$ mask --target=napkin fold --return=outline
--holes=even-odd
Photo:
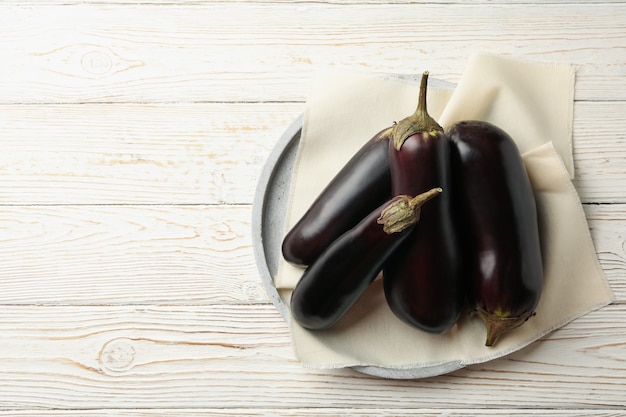
[[[490,55],[472,55],[457,87],[430,78],[427,98],[429,112],[444,128],[457,121],[471,119],[488,121],[501,127],[513,137],[522,153],[537,201],[545,276],[544,289],[534,318],[501,338],[493,348],[484,346],[486,329],[478,318],[464,315],[454,327],[443,335],[432,335],[410,327],[395,317],[387,305],[380,280],[375,281],[365,294],[335,327],[322,331],[308,331],[292,321],[290,327],[296,355],[305,367],[325,368],[374,366],[389,369],[411,369],[457,363],[462,366],[486,361],[514,352],[570,321],[612,302],[613,294],[599,264],[579,197],[571,181],[574,171],[571,145],[575,72],[571,65],[522,61]],[[342,71],[324,71],[316,76],[307,104],[288,205],[285,232],[294,225],[326,185],[360,147],[380,129],[411,114],[416,108],[419,86],[417,81]],[[289,296],[304,270],[281,260],[275,284],[285,303],[289,304]]]

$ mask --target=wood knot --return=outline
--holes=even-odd
[[[100,360],[103,370],[107,371],[118,372],[126,371],[132,367],[134,362],[136,353],[132,343],[132,340],[124,338],[120,338],[109,341],[105,344],[100,354]]]
[[[69,76],[92,79],[97,79],[145,65],[142,61],[125,59],[113,50],[106,46],[82,43],[65,46],[48,51],[36,53],[34,55],[45,59],[48,69],[53,72]]]
[[[86,72],[96,76],[107,74],[113,67],[113,60],[109,51],[104,48],[100,48],[86,52],[82,57],[81,66]]]

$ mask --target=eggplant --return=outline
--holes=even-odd
[[[414,195],[436,186],[442,187],[445,193],[423,208],[420,222],[412,234],[389,258],[384,268],[383,277],[384,292],[389,306],[395,315],[407,324],[427,332],[439,334],[447,331],[456,323],[464,307],[465,295],[462,279],[462,259],[457,237],[452,206],[452,182],[449,157],[449,144],[441,126],[428,115],[426,99],[428,72],[424,72],[421,80],[418,106],[414,114],[403,120],[395,126],[389,152],[392,193]]]
[[[372,211],[391,197],[390,188],[390,176],[388,158],[388,144],[393,126],[380,131],[361,147],[323,190],[306,212],[288,232],[282,241],[282,252],[284,259],[292,264],[306,266],[312,264],[333,241],[357,224]]]
[[[404,195],[394,197],[374,210],[351,229],[334,241],[320,256],[317,260],[306,269],[294,289],[290,301],[290,307],[293,319],[303,327],[314,330],[319,330],[329,328],[339,321],[365,291],[380,272],[386,259],[410,234],[420,217],[421,206],[441,192],[441,188],[435,188],[414,197]]]
[[[480,121],[464,121],[450,126],[447,132],[450,138],[456,213],[461,230],[461,241],[466,260],[466,271],[471,282],[469,291],[477,314],[485,323],[487,329],[486,346],[492,346],[502,334],[521,325],[532,316],[540,298],[543,284],[543,271],[536,205],[532,188],[519,151],[513,139],[499,127]]]

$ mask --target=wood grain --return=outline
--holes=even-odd
[[[604,407],[622,407],[626,372],[622,354],[626,336],[626,306],[611,306],[583,317],[523,350],[504,358],[441,376],[422,380],[385,380],[360,374],[350,370],[320,371],[303,369],[293,355],[287,326],[271,306],[200,305],[191,307],[118,306],[4,307],[0,313],[0,332],[4,336],[0,358],[0,409],[45,408],[207,408],[237,408],[243,404],[254,409],[329,408],[348,411],[352,408],[453,408],[460,404],[469,409],[483,407],[488,397],[490,408],[527,408],[597,409],[599,389]]]
[[[138,305],[143,304],[178,305],[241,303],[268,303],[254,259],[251,237],[251,209],[249,205],[235,206],[192,205],[188,206],[148,206],[2,206],[0,250],[0,305],[75,304],[85,305],[114,304]],[[626,267],[626,204],[585,205],[591,233],[600,261],[619,302],[626,303],[626,278],[623,272]]]
[[[247,416],[251,417],[262,416],[283,416],[287,417],[306,416],[334,416],[347,415],[359,417],[371,416],[394,417],[413,417],[417,415],[424,417],[451,417],[494,416],[524,417],[573,416],[573,410],[534,409],[530,410],[508,409],[489,410],[485,409],[441,409],[425,408],[421,409],[411,408],[365,408],[361,409],[325,408],[294,408],[290,409],[272,408],[255,409],[245,408],[196,408],[192,409],[137,409],[133,410],[115,409],[91,410],[56,410],[14,411],[0,412],[1,417],[48,417],[58,416],[111,417],[115,416],[124,417],[140,417],[169,416],[173,417],[220,416]],[[584,415],[591,417],[612,417],[625,416],[626,411],[610,410],[585,410]]]
[[[12,206],[2,208],[0,250],[0,304],[156,304],[255,303],[268,301],[257,272],[250,236],[250,206]]]
[[[460,417],[483,416],[533,417],[570,416],[574,415],[573,410],[535,409],[530,410],[510,409],[456,409],[444,408],[440,409],[430,408],[364,408],[360,409],[352,408],[292,408],[288,409],[276,408],[263,408],[259,409],[241,408],[146,409],[136,409],[132,410],[118,409],[84,410],[48,410],[22,411],[16,410],[0,412],[0,417],[47,417],[62,416],[72,417],[76,416],[93,417],[141,417],[168,416],[172,417],[221,416],[247,416],[251,417],[262,416],[274,417],[279,416],[289,417],[304,416],[336,416],[347,415],[361,417],[381,416],[386,417],[413,417],[418,415],[422,417]],[[591,417],[616,417],[626,415],[624,411],[606,409],[608,410],[585,410],[583,415]]]
[[[133,6],[142,5],[152,5],[171,6],[172,0],[31,0],[31,3],[41,6],[44,5],[78,5],[83,4],[106,5],[129,5]],[[473,0],[472,4],[491,4],[495,3],[514,4],[588,4],[589,0],[552,0],[548,1],[534,0]],[[415,4],[415,0],[395,0],[391,1],[381,0],[325,0],[314,2],[326,5],[343,4],[348,4],[352,6],[359,6],[363,4]],[[228,0],[185,0],[183,5],[209,5],[221,2],[228,2]],[[437,4],[450,4],[454,5],[467,4],[465,0],[430,0],[426,3]],[[271,3],[302,4],[313,3],[311,0],[272,0]],[[5,0],[3,4],[18,6],[23,5],[23,2],[16,0]],[[266,0],[243,0],[238,3],[270,3]],[[603,0],[602,3],[623,3],[625,0]]]
[[[305,103],[262,103],[248,104],[214,103],[210,104],[152,104],[0,105],[0,204],[251,204],[256,189],[258,177],[270,152],[284,131],[305,108]],[[626,162],[626,144],[623,133],[626,129],[626,102],[576,102],[573,131],[574,151],[576,171],[576,186],[584,202],[626,203],[626,177],[622,174]]]
[[[325,66],[343,66],[378,72],[418,74],[428,68],[433,75],[454,82],[458,80],[471,52],[484,51],[538,60],[571,62],[578,67],[576,95],[577,100],[626,100],[626,83],[622,70],[626,57],[625,3],[580,3],[574,8],[556,4],[457,3],[452,6],[446,3],[357,4],[353,7],[323,2],[238,2],[236,8],[229,2],[186,3],[182,6],[143,4],[116,5],[86,4],[80,3],[34,7],[20,5],[0,6],[0,25],[3,29],[3,46],[0,50],[0,101],[4,103],[148,102],[301,101],[307,96],[308,81],[316,69]]]
[[[626,275],[623,273],[626,268],[626,206],[619,204],[613,204],[609,205],[585,205],[584,207],[595,248],[604,271],[616,296],[616,302],[621,303],[626,303]]]
[[[602,202],[606,203],[626,201],[626,182],[622,183],[621,180],[624,176],[623,170],[626,165],[626,148],[622,148],[621,144],[626,144],[626,137],[623,132],[613,129],[614,125],[621,125],[624,118],[618,115],[626,113],[626,102],[577,102],[574,107],[573,144],[576,177],[573,183],[584,202]]]
[[[100,104],[0,106],[0,166],[3,174],[0,178],[0,204],[251,204],[256,187],[258,176],[270,151],[287,126],[303,111],[303,105],[273,103],[252,105],[217,104],[113,105]]]
[[[107,0],[3,0],[0,7],[0,316],[0,417],[47,416],[361,416],[624,416],[626,331],[626,119],[626,3],[622,0],[481,1],[337,0],[311,1]],[[311,78],[318,67],[344,67],[371,72],[417,74],[428,68],[435,77],[457,82],[471,53],[481,51],[534,60],[571,62],[577,68],[574,132],[575,185],[581,196],[598,257],[616,295],[616,303],[580,318],[508,357],[425,380],[383,380],[352,371],[304,369],[293,354],[288,326],[268,301],[256,269],[251,240],[251,205],[259,173],[280,135],[304,109]]]

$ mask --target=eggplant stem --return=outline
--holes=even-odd
[[[420,83],[418,103],[415,113],[424,116],[428,116],[427,105],[426,94],[427,96],[427,84],[429,73],[429,71],[424,71]]]
[[[520,326],[535,314],[531,313],[527,315],[515,317],[503,317],[496,314],[490,313],[478,306],[475,311],[475,312],[485,324],[487,331],[487,333],[485,345],[489,347],[493,346],[502,334]]]
[[[388,234],[398,233],[418,222],[420,217],[422,205],[442,192],[444,190],[438,186],[414,197],[403,195],[396,196],[381,212],[377,222],[383,226],[383,231]]]
[[[431,189],[412,198],[409,202],[409,206],[414,210],[420,208],[426,202],[443,192],[443,189],[440,187],[436,187]]]
[[[424,132],[431,136],[436,136],[436,132],[443,132],[443,128],[428,114],[427,107],[427,83],[429,72],[425,71],[422,76],[420,84],[418,103],[416,110],[412,115],[405,118],[398,123],[394,125],[393,134],[393,141],[395,149],[399,151],[407,138],[419,132]]]

